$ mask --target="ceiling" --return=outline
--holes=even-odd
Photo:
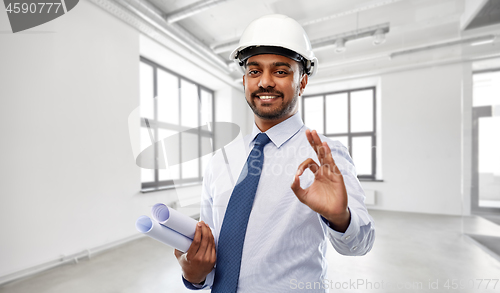
[[[239,38],[247,25],[253,20],[263,15],[276,13],[285,14],[297,20],[303,26],[312,42],[319,60],[319,73],[313,80],[322,81],[346,78],[360,73],[381,72],[411,66],[456,62],[460,60],[483,60],[500,56],[500,15],[498,11],[500,0],[316,0],[176,0],[94,0],[98,4],[106,3],[121,7],[147,25],[155,27],[155,33],[150,33],[150,37],[157,38],[161,35],[194,53],[200,58],[210,63],[234,80],[240,80],[241,75],[228,60],[229,53],[237,44]],[[384,44],[374,45],[372,36],[365,37],[347,41],[345,53],[336,53],[334,44],[326,46],[314,46],[317,40],[329,38],[348,33],[355,34],[366,28],[386,23],[390,27]]]

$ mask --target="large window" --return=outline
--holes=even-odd
[[[500,209],[500,154],[498,150],[500,149],[500,142],[499,138],[500,128],[500,70],[474,72],[473,76],[472,125],[472,196],[471,201],[472,211],[478,213],[483,213],[487,212],[498,213]]]
[[[375,95],[376,91],[375,87],[366,88],[328,93],[311,96],[304,96],[303,98],[301,111],[305,125],[328,137],[339,141],[347,147],[354,161],[358,175],[358,178],[376,180],[376,99]]]
[[[203,140],[213,140],[213,131],[208,127],[199,127],[213,121],[213,91],[193,81],[179,75],[141,56],[140,61],[140,99],[141,131],[141,151],[152,146],[154,153],[148,165],[156,167],[151,169],[141,168],[142,191],[147,191],[170,188],[175,186],[196,184],[202,182],[202,175],[209,157],[201,156],[202,152],[201,147]],[[154,143],[162,140],[163,143]]]

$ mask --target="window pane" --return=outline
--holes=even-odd
[[[144,127],[141,127],[140,132],[140,148],[141,152],[147,148],[148,147],[152,145],[152,144],[148,131],[148,129]],[[154,181],[154,169],[149,169],[141,168],[141,182],[150,182]],[[152,166],[151,162],[150,164],[143,164],[146,165]],[[153,157],[149,159],[153,160]]]
[[[496,71],[498,72],[493,72],[477,74],[473,74],[473,107],[481,106],[496,105],[500,105],[500,71]]]
[[[162,70],[158,69],[158,120],[164,122],[170,123],[178,125],[179,123],[179,115],[178,78],[171,74]]]
[[[500,152],[498,151],[500,148],[500,141],[498,137],[500,126],[500,117],[483,117],[478,119],[478,146],[479,196],[479,206],[492,207],[499,206],[500,200]]]
[[[199,164],[198,166],[199,158],[199,154],[198,147],[199,149],[198,135],[191,133],[183,132],[181,136],[182,145],[181,154],[183,163],[182,164],[182,178],[184,179],[191,178],[195,178],[199,177]]]
[[[352,137],[352,157],[357,170],[358,175],[372,175],[372,137]]]
[[[304,124],[312,130],[316,130],[319,133],[324,133],[323,124],[323,96],[316,97],[308,97],[304,99]]]
[[[351,132],[356,132],[373,131],[373,90],[369,90],[357,91],[351,92]]]
[[[153,67],[141,62],[140,65],[140,109],[141,117],[149,118],[154,120],[154,96]]]
[[[153,182],[154,180],[154,169],[149,169],[141,168],[141,182],[145,183],[146,182]]]
[[[181,125],[189,127],[199,127],[198,120],[198,95],[197,86],[182,79],[181,84]]]
[[[337,133],[348,133],[348,112],[347,93],[340,93],[342,94],[328,95],[326,97],[326,133],[334,134]]]
[[[168,168],[166,169],[160,169],[159,172],[159,179],[160,181],[172,179],[178,179],[179,177],[179,167],[178,165],[170,167],[168,164],[169,163],[169,158],[167,155],[166,161],[167,159],[167,164]],[[165,129],[158,129],[158,134],[159,140],[162,140],[168,137],[171,137],[177,133],[177,131]],[[167,140],[163,142],[170,143],[173,141],[167,139]],[[178,149],[178,142],[176,148]],[[171,161],[173,159],[171,158],[170,158]],[[159,150],[162,151],[163,153],[163,150]]]
[[[201,91],[201,119],[201,125],[205,125],[208,122],[213,122],[212,119],[212,94],[209,92],[202,90]]]

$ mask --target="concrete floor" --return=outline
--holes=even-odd
[[[327,256],[330,263],[328,285],[332,286],[330,292],[494,292],[500,292],[500,281],[493,290],[495,281],[491,281],[486,288],[487,279],[500,279],[500,262],[493,256],[484,251],[464,234],[500,236],[500,226],[479,217],[461,217],[379,211],[370,211],[376,223],[376,241],[373,249],[368,255],[361,257],[349,257],[338,255],[331,247]],[[185,289],[182,283],[180,270],[171,248],[148,238],[141,238],[104,253],[94,256],[89,260],[83,260],[76,264],[67,264],[22,280],[11,282],[0,287],[0,293],[116,293],[193,292]],[[448,280],[449,289],[445,288]],[[459,289],[452,289],[456,285]]]

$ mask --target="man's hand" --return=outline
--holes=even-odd
[[[176,249],[174,253],[182,269],[184,278],[188,281],[194,284],[198,284],[203,282],[214,267],[216,260],[215,242],[211,230],[207,224],[203,222],[199,222],[197,225],[195,234],[191,245],[187,252],[184,253]]]
[[[315,130],[312,131],[306,130],[306,136],[311,146],[315,151],[318,157],[321,167],[311,158],[307,159],[299,165],[298,169],[291,187],[298,199],[305,204],[328,220],[333,225],[332,228],[340,232],[345,232],[349,226],[350,220],[350,213],[347,207],[348,199],[343,177],[335,163],[331,154],[331,150],[326,142],[322,142]],[[315,175],[315,181],[307,188],[303,190],[300,186],[300,181],[299,177],[308,167]]]

